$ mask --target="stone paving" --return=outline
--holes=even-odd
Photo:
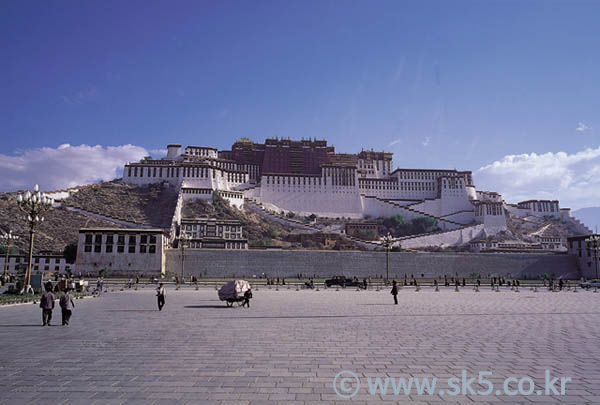
[[[75,403],[90,404],[153,403],[284,404],[392,402],[431,403],[600,403],[600,293],[586,292],[500,292],[445,289],[437,293],[428,287],[419,292],[405,287],[399,294],[400,305],[394,306],[389,291],[323,290],[319,291],[271,290],[262,287],[254,293],[251,309],[227,308],[217,298],[215,288],[168,290],[165,310],[157,312],[153,290],[147,287],[138,291],[115,292],[77,302],[70,327],[60,327],[60,312],[55,310],[53,327],[41,327],[40,311],[35,304],[0,308],[0,386],[0,403]],[[571,377],[565,396],[551,395],[440,395],[439,388],[448,388],[447,378],[460,376],[465,369],[469,378],[484,370],[494,373],[486,378],[499,388],[507,377],[531,377],[538,387],[543,386],[545,369],[554,377]],[[367,377],[412,377],[438,377],[435,395],[369,393]],[[335,375],[344,370],[355,372],[362,386],[352,399],[341,399],[332,388]],[[473,390],[485,390],[485,386],[472,384]]]

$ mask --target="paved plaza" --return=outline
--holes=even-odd
[[[394,306],[390,291],[320,290],[260,289],[254,292],[251,309],[226,308],[213,288],[168,290],[165,310],[157,311],[152,286],[136,291],[113,292],[97,297],[77,301],[70,327],[60,327],[60,311],[55,310],[53,327],[41,327],[40,309],[34,304],[0,308],[0,339],[2,358],[0,365],[0,403],[76,403],[89,404],[154,403],[285,404],[386,402],[441,403],[497,402],[524,403],[600,403],[600,292],[515,292],[505,289],[501,292],[444,289],[436,294],[430,286],[418,292],[406,287],[399,294],[400,305]],[[437,389],[448,389],[447,378],[460,377],[464,369],[469,377],[476,377],[481,370],[494,373],[486,378],[499,390],[507,377],[528,377],[543,387],[546,369],[554,377],[572,377],[566,385],[566,396],[552,395],[444,395],[370,394],[367,377],[438,377]],[[344,400],[334,392],[333,379],[341,371],[355,372],[361,385],[356,395]],[[474,390],[485,390],[485,386],[471,384]]]

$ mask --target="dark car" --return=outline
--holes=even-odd
[[[355,278],[354,279],[341,276],[337,276],[330,279],[324,280],[327,287],[337,286],[346,287],[359,287],[364,288],[363,282],[362,282]]]

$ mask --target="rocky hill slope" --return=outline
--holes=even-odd
[[[177,191],[171,187],[166,187],[160,184],[153,184],[145,186],[137,186],[126,184],[118,180],[100,183],[81,188],[63,201],[64,205],[80,209],[130,223],[159,228],[169,228],[177,202]]]
[[[45,215],[45,219],[38,228],[35,236],[34,253],[42,251],[62,252],[66,245],[77,240],[78,234],[78,229],[86,227],[119,227],[121,226],[111,222],[67,210],[63,207],[59,207],[51,210]],[[15,199],[17,194],[15,193],[0,193],[0,226],[2,233],[10,230],[19,237],[15,244],[18,249],[23,252],[28,252],[29,244],[29,231],[27,223],[22,218],[23,214],[19,209]]]

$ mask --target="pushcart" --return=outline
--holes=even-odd
[[[227,306],[231,307],[235,305],[241,306],[245,300],[244,295],[246,291],[250,290],[250,285],[247,281],[243,280],[236,280],[225,283],[219,290],[218,295],[220,300],[225,301]]]

